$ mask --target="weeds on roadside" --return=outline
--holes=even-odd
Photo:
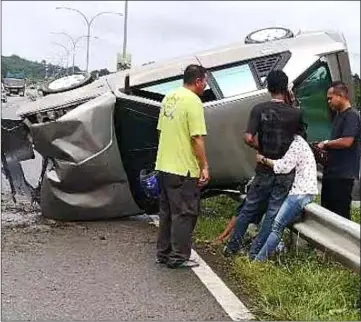
[[[308,249],[299,251],[297,256],[293,253],[286,254],[281,263],[270,261],[263,263],[250,262],[247,258],[239,256],[235,259],[234,268],[234,273],[243,284],[255,307],[260,312],[259,317],[263,319],[274,320],[332,320],[336,321],[355,320],[360,320],[360,279],[359,275],[349,271],[335,263],[323,260],[313,251]]]
[[[250,262],[247,256],[237,256],[226,273],[233,275],[232,281],[241,285],[243,293],[247,294],[251,302],[252,310],[259,319],[272,320],[360,320],[360,276],[352,272],[315,251],[312,247],[299,247],[288,252],[288,253],[276,255],[275,260],[271,260],[266,263]],[[225,196],[219,196],[202,201],[202,208],[205,212],[199,221],[196,232],[196,239],[199,243],[212,242],[216,236],[221,233],[236,210],[238,203]],[[359,223],[360,209],[354,209],[352,214],[353,220]],[[285,239],[289,238],[286,233]]]

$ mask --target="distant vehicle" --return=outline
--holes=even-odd
[[[7,98],[6,91],[4,87],[3,83],[1,83],[1,100],[4,104],[5,103],[7,102]]]
[[[37,89],[35,84],[33,83],[29,84],[28,85],[26,91],[26,95],[31,101],[35,101],[39,96],[39,93]]]
[[[24,96],[25,94],[26,81],[24,73],[13,73],[7,72],[6,76],[4,79],[4,86],[6,91],[8,95],[15,94],[20,96]]]
[[[308,124],[308,138],[310,142],[328,138],[331,130],[331,117],[326,92],[332,81],[343,80],[353,92],[353,83],[346,43],[343,35],[333,31],[306,32],[296,35],[281,28],[268,28],[250,34],[244,42],[199,53],[168,62],[159,62],[133,68],[102,77],[89,84],[73,89],[65,82],[55,82],[47,87],[57,92],[21,107],[17,112],[29,129],[35,148],[48,162],[41,188],[41,207],[43,216],[61,220],[84,220],[116,218],[145,212],[149,214],[158,212],[158,203],[145,195],[140,186],[140,173],[142,169],[150,170],[154,168],[158,143],[158,134],[156,129],[161,102],[165,95],[181,85],[184,69],[190,64],[200,64],[207,69],[208,86],[203,97],[208,134],[206,140],[211,176],[210,184],[202,191],[202,197],[233,191],[243,191],[244,186],[254,174],[255,151],[245,146],[242,137],[252,107],[256,104],[271,99],[267,89],[266,78],[271,70],[282,69],[289,76],[289,88],[295,94]],[[15,149],[16,145],[8,142],[9,149]],[[16,136],[14,132],[8,140],[15,140]]]

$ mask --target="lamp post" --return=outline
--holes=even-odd
[[[87,25],[87,47],[86,66],[86,71],[89,72],[89,52],[90,32],[90,28],[94,20],[99,16],[105,14],[113,14],[121,16],[124,14],[110,11],[106,11],[98,13],[89,20],[80,10],[67,7],[56,7],[56,9],[63,9],[77,12],[78,13],[83,17]]]
[[[89,36],[85,35],[81,36],[74,40],[74,38],[67,33],[65,32],[52,32],[52,34],[56,34],[63,35],[67,36],[71,41],[73,46],[72,66],[72,73],[74,76],[75,72],[75,58],[76,46],[79,41],[84,38],[86,38]],[[92,38],[97,39],[100,37],[93,36]]]
[[[67,47],[59,43],[55,42],[52,43],[59,46],[61,46],[64,50],[65,48],[66,54],[66,74],[68,77],[68,65],[69,55],[69,51]]]
[[[123,57],[125,60],[126,55],[127,37],[127,29],[128,11],[128,0],[125,0],[124,15],[124,26],[123,33],[124,31],[123,42]]]

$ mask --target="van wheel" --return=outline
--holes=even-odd
[[[78,75],[73,75],[67,76],[53,80],[47,84],[42,88],[43,95],[45,96],[51,94],[59,93],[68,91],[85,86],[93,82],[93,77],[89,74],[80,74]]]

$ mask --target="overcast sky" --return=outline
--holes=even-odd
[[[280,26],[288,28],[295,32],[299,30],[317,30],[332,29],[344,33],[349,48],[352,72],[360,74],[360,1],[314,1],[264,2],[234,1],[230,2],[222,1],[168,1],[164,2],[152,1],[129,1],[128,20],[128,43],[127,50],[132,56],[132,63],[137,65],[150,61],[160,61],[244,40],[247,34],[257,29],[273,26]],[[87,34],[86,24],[79,14],[66,10],[56,10],[56,6],[66,6],[80,10],[89,18],[102,11],[111,11],[124,12],[124,1],[2,1],[2,55],[16,54],[27,59],[40,61],[44,59],[53,63],[59,63],[66,50],[52,42],[61,43],[70,48],[70,41],[64,36],[51,34],[51,32],[67,32],[75,38]],[[123,17],[114,15],[101,15],[94,20],[91,29],[91,34],[100,38],[91,40],[90,53],[90,70],[106,68],[113,72],[116,67],[116,53],[122,51],[123,39]],[[85,70],[86,42],[84,38],[80,43],[76,55],[76,65]]]

